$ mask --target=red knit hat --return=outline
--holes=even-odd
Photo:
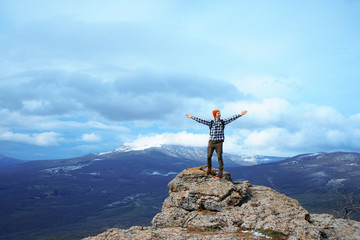
[[[212,111],[214,118],[216,114],[216,113],[221,111],[217,110],[214,110]]]

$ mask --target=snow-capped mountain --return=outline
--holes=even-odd
[[[198,160],[202,159],[207,156],[206,155],[206,148],[200,147],[192,147],[177,145],[144,145],[140,146],[138,145],[124,144],[119,147],[112,152],[130,152],[143,151],[141,152],[157,151],[165,154],[169,156],[174,157],[189,159]]]
[[[139,151],[144,150],[155,147],[157,148],[163,146],[160,144],[144,145],[140,145],[128,143],[126,143],[113,150],[116,152],[122,152]]]
[[[207,151],[207,147],[197,147],[177,145],[142,145],[142,146],[130,144],[124,144],[119,147],[113,151],[105,153],[101,153],[98,155],[104,155],[114,153],[143,153],[157,151],[155,152],[160,152],[168,156],[172,157],[188,159],[206,163]],[[265,163],[280,161],[285,159],[285,157],[266,156],[256,155],[250,155],[227,153],[223,154],[224,163],[233,166],[250,166]],[[214,150],[213,161],[217,159],[215,151]]]
[[[266,163],[268,163],[280,161],[286,159],[286,157],[265,156],[259,155],[248,155],[234,154],[230,154],[224,153],[224,156],[229,158],[230,159],[234,162],[242,166],[251,166]]]

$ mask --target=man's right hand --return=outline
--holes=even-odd
[[[191,118],[192,118],[194,117],[190,114],[186,114],[186,117]]]

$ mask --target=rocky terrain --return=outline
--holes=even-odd
[[[225,172],[222,179],[215,177],[216,169],[213,175],[207,176],[205,173],[206,167],[196,167],[183,170],[168,184],[170,194],[163,204],[162,211],[155,216],[152,221],[152,226],[144,227],[135,226],[128,229],[110,229],[98,236],[85,238],[84,240],[145,239],[267,239],[360,239],[360,223],[352,220],[337,219],[327,214],[310,214],[295,200],[277,192],[271,188],[253,185],[249,181],[233,182],[229,173]]]

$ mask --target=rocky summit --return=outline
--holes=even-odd
[[[268,187],[252,185],[249,181],[233,182],[229,173],[225,172],[221,179],[215,176],[218,170],[213,169],[213,174],[206,176],[206,166],[185,169],[177,175],[168,185],[169,189],[169,195],[163,204],[162,211],[155,216],[152,221],[152,226],[144,227],[135,226],[128,229],[111,229],[97,236],[84,239],[88,240],[143,239],[295,239],[360,239],[360,223],[356,221],[339,219],[327,214],[311,214],[300,205],[298,201],[279,193]]]

